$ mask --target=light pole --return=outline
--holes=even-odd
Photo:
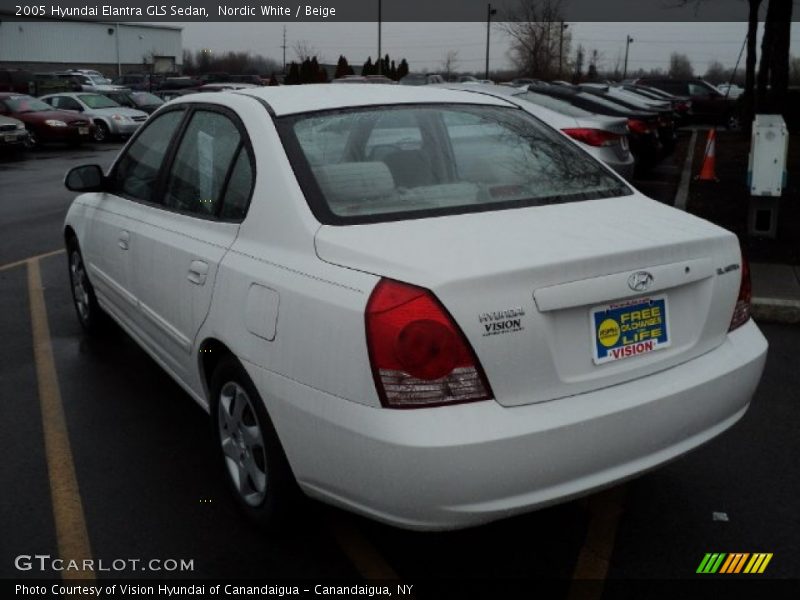
[[[561,25],[560,35],[559,50],[559,79],[563,79],[562,73],[563,65],[563,53],[564,31],[569,28],[569,24],[565,23],[562,20]]]
[[[497,13],[497,9],[493,9],[491,4],[487,4],[487,27],[486,50],[485,77],[485,79],[489,80],[489,64],[490,42],[491,17]]]
[[[378,68],[377,72],[380,76],[382,73],[382,61],[381,56],[382,50],[381,46],[382,24],[382,0],[378,0],[378,57],[377,64]]]
[[[634,38],[627,34],[626,39],[626,47],[623,76],[622,79],[624,80],[627,75],[628,62],[629,54],[629,48],[630,44],[634,42]]]

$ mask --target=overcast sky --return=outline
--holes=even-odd
[[[704,73],[710,61],[717,60],[730,67],[735,64],[746,35],[746,23],[610,23],[584,22],[570,24],[569,30],[573,36],[572,51],[580,43],[589,51],[596,48],[602,55],[601,68],[612,68],[624,55],[626,35],[631,34],[635,40],[630,48],[629,69],[667,68],[671,51],[678,51],[689,55],[697,74]],[[383,23],[382,50],[393,58],[407,58],[413,71],[438,71],[447,52],[453,50],[458,52],[457,69],[461,71],[480,71],[485,66],[486,25],[479,23]],[[248,51],[282,61],[283,24],[277,23],[174,23],[183,27],[183,46],[190,49],[208,48],[216,52],[231,50]],[[299,39],[317,50],[325,62],[335,62],[342,53],[353,63],[362,64],[369,55],[375,56],[377,52],[377,25],[373,23],[292,23],[287,26],[287,63],[296,57],[292,47]],[[493,70],[510,67],[507,53],[509,42],[499,25],[493,24],[490,65]],[[800,23],[792,23],[792,53],[800,57]]]

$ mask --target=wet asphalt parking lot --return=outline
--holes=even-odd
[[[215,466],[208,418],[122,331],[114,330],[98,340],[85,337],[73,313],[60,227],[73,194],[64,189],[61,179],[69,167],[93,162],[108,167],[121,144],[109,144],[76,149],[55,147],[29,153],[23,160],[0,156],[0,442],[4,459],[0,464],[0,577],[7,579],[59,579],[58,571],[19,570],[19,555],[58,555],[80,538],[93,559],[191,560],[192,571],[141,570],[139,566],[97,574],[100,580],[118,577],[260,579],[313,582],[387,580],[420,583],[419,597],[437,597],[437,592],[425,593],[424,582],[489,582],[498,590],[513,582],[515,589],[536,590],[548,581],[548,593],[571,598],[646,597],[625,594],[631,581],[683,580],[691,583],[708,576],[694,573],[707,552],[773,553],[761,580],[800,579],[800,469],[797,465],[800,454],[800,327],[762,323],[771,347],[765,373],[748,414],[736,426],[700,449],[660,469],[602,493],[487,526],[458,532],[427,534],[398,531],[310,501],[301,506],[299,522],[280,537],[260,533],[239,515]],[[671,197],[675,174],[668,167],[641,184],[646,193]],[[585,578],[606,581],[606,585],[585,588],[571,582]],[[486,597],[512,597],[499,591]],[[49,389],[50,405],[40,399]]]

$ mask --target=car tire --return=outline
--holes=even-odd
[[[68,266],[70,285],[74,305],[80,324],[86,333],[92,335],[99,334],[106,328],[108,317],[98,303],[94,289],[89,279],[77,240],[73,238],[67,243]]]
[[[100,121],[96,121],[93,136],[94,141],[98,143],[103,143],[109,140],[110,136],[110,131],[108,127],[104,122]]]
[[[40,144],[37,134],[31,129],[28,129],[28,138],[24,143],[24,147],[29,150],[32,150],[38,148]]]
[[[223,357],[214,371],[210,385],[211,399],[212,430],[218,458],[224,474],[239,509],[264,530],[271,532],[281,532],[291,521],[301,495],[277,434],[260,396],[246,371],[233,356]]]

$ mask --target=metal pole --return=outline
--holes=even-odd
[[[622,79],[624,80],[627,75],[628,62],[629,54],[629,46],[634,40],[630,35],[626,35],[626,49],[624,67],[623,75]]]
[[[282,47],[283,53],[283,74],[286,75],[286,36],[287,30],[285,24],[283,27],[283,43]]]
[[[381,45],[382,25],[382,0],[378,0],[378,67],[377,71],[378,75],[382,75],[382,49]]]
[[[490,37],[491,21],[491,17],[497,13],[497,9],[492,9],[492,5],[488,3],[487,8],[487,25],[486,48],[485,77],[485,79],[489,80],[489,67],[490,45]]]
[[[120,31],[119,26],[119,22],[115,22],[116,31],[115,29],[116,47],[117,71],[118,77],[122,75],[121,70],[120,47],[120,42],[119,37]]]

